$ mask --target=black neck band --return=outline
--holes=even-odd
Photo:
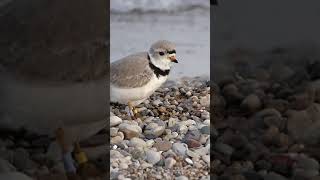
[[[154,72],[158,79],[160,76],[160,75],[163,76],[167,76],[169,74],[170,70],[163,70],[155,66],[151,61],[149,56],[148,54],[149,65],[150,67]]]

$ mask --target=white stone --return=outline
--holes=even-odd
[[[154,145],[155,141],[153,139],[149,139],[151,140],[146,141],[146,146],[148,147],[152,147]]]
[[[149,150],[147,151],[146,152],[146,161],[149,163],[154,165],[155,164],[161,160],[161,153],[159,152],[157,152],[153,150]]]
[[[142,148],[146,147],[147,144],[146,143],[143,139],[135,137],[133,137],[129,142],[128,146],[138,148]]]
[[[189,179],[185,176],[178,176],[180,177],[176,177],[175,180],[187,180]]]
[[[120,163],[119,168],[122,169],[127,169],[128,168],[128,164],[124,163]]]
[[[179,130],[181,134],[185,134],[188,130],[188,127],[187,126],[182,124],[182,125],[179,126]]]
[[[200,97],[200,103],[202,106],[209,107],[210,105],[210,94],[208,94],[208,95]]]
[[[193,161],[189,158],[185,158],[185,160],[187,163],[192,165],[193,163]]]
[[[209,167],[210,165],[210,155],[205,155],[203,157],[202,155],[202,159],[208,164]]]
[[[151,103],[156,106],[158,106],[163,103],[158,99],[155,100]]]
[[[210,126],[210,119],[206,119],[208,120],[203,121],[203,125],[204,124],[208,126]]]
[[[184,143],[174,143],[172,147],[173,151],[179,155],[185,156],[188,149],[187,145]]]
[[[178,119],[176,118],[169,118],[168,122],[168,126],[169,128],[172,127],[177,123]]]
[[[201,156],[191,150],[188,149],[186,153],[189,157],[194,158],[198,158]]]
[[[111,129],[110,127],[110,136],[113,137],[117,135],[119,128],[112,127]]]
[[[110,126],[113,127],[118,125],[122,123],[122,119],[117,116],[110,116]]]

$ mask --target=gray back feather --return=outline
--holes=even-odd
[[[111,84],[118,87],[127,88],[133,88],[140,87],[148,83],[151,78],[152,78],[153,74],[152,70],[149,67],[149,62],[148,57],[146,52],[140,52],[142,53],[138,53],[130,55],[112,63],[111,62],[110,71],[110,78]]]

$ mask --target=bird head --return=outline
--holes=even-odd
[[[170,69],[173,64],[174,63],[178,63],[177,59],[176,58],[176,46],[172,42],[165,40],[161,40],[156,42],[150,47],[150,48],[148,52],[151,61],[154,65],[163,70],[165,70]]]

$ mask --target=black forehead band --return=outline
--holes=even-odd
[[[174,50],[170,51],[166,51],[168,52],[166,53],[173,54],[177,52]]]

